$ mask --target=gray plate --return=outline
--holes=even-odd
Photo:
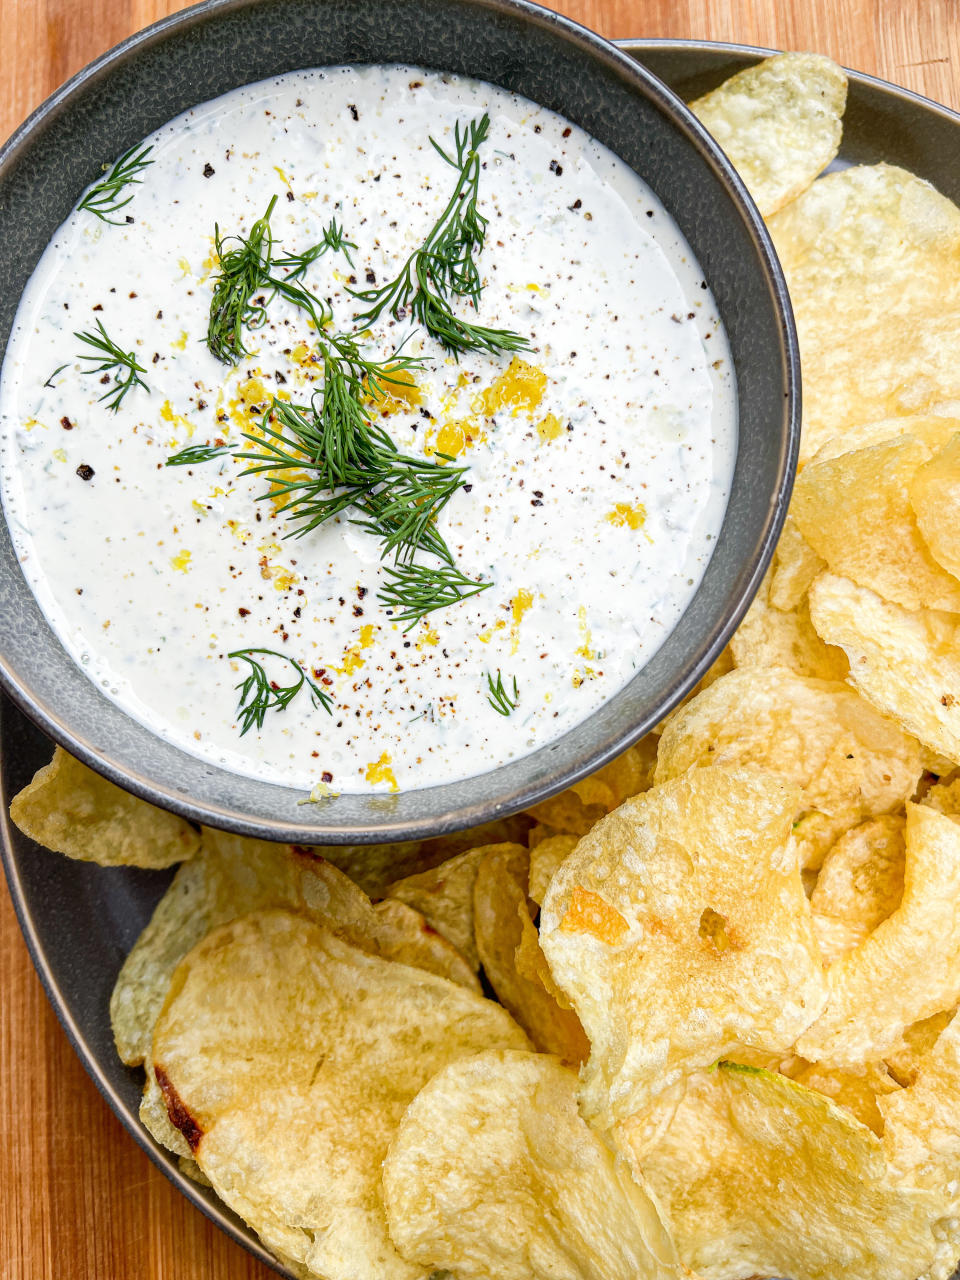
[[[0,706],[0,838],[9,886],[26,941],[46,991],[76,1051],[104,1097],[133,1137],[194,1205],[264,1262],[272,1262],[253,1235],[213,1195],[181,1176],[174,1159],[154,1144],[137,1120],[141,1074],[124,1068],[114,1054],[108,1019],[109,994],[122,961],[173,874],[86,866],[37,848],[8,825],[9,799],[51,755],[51,743],[9,703]],[[932,102],[868,76],[852,74],[840,161],[850,163],[895,162],[930,180],[953,199],[960,201],[960,116]],[[740,46],[662,41],[626,41],[621,44],[687,99],[694,98],[765,52]]]

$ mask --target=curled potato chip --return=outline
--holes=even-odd
[[[126,792],[91,770],[57,745],[51,763],[38,770],[31,782],[12,799],[9,816],[24,834],[42,846],[75,859],[94,862],[104,866],[128,865],[159,870],[191,858],[199,848],[200,836],[189,823]]]
[[[538,1049],[556,1054],[567,1063],[578,1064],[588,1055],[589,1046],[578,1018],[567,1003],[557,1000],[545,961],[541,962],[541,953],[536,930],[529,911],[526,894],[529,852],[521,845],[505,844],[489,847],[479,867],[474,888],[474,919],[477,948],[485,973],[499,1000],[520,1024]],[[517,967],[520,956],[523,972]]]
[[[200,855],[180,869],[120,971],[111,997],[110,1014],[117,1050],[123,1061],[133,1066],[143,1060],[174,969],[186,953],[214,927],[251,911],[279,907],[301,910],[364,949],[425,968],[477,989],[476,976],[453,946],[437,934],[425,932],[423,919],[402,904],[376,910],[363,890],[339,870],[306,848],[243,838],[205,828]]]
[[[730,642],[730,649],[736,669],[782,667],[799,675],[828,680],[843,680],[850,667],[842,650],[825,644],[818,635],[810,619],[808,606],[805,598],[793,609],[785,611],[771,605],[769,595],[772,576],[769,572],[748,611]]]
[[[830,846],[844,832],[864,819],[897,809],[914,791],[923,770],[917,743],[843,684],[800,677],[783,669],[747,670],[728,674],[670,718],[661,738],[656,777],[658,782],[679,776],[691,767],[715,764],[744,765],[768,772],[798,785],[801,789],[794,828],[803,867],[818,867]]]
[[[960,337],[960,210],[924,181],[892,165],[858,166],[824,176],[768,222],[786,276],[798,330],[804,382],[803,431],[800,448],[801,464],[813,456],[825,440],[859,422],[923,412],[942,402],[960,398],[960,367],[955,356]]]
[[[475,970],[480,967],[474,936],[473,913],[473,890],[478,867],[489,846],[484,844],[451,858],[428,870],[397,881],[387,887],[386,895],[406,903],[419,911],[435,929],[454,944]]]
[[[905,852],[904,835],[905,819],[899,815],[882,815],[846,832],[830,850],[819,873],[810,901],[816,931],[825,963],[830,964],[865,939],[872,930],[899,906],[903,895]]]
[[[550,881],[561,864],[573,851],[579,842],[579,837],[572,835],[557,835],[546,838],[530,848],[528,896],[537,906],[541,906]]]
[[[628,798],[645,790],[651,785],[657,752],[657,737],[651,733],[592,775],[575,783],[568,789],[549,799],[531,807],[527,812],[538,821],[558,833],[584,834],[602,817]]]
[[[578,1012],[591,1045],[591,1055],[582,1073],[582,1101],[587,1117],[605,1127],[643,1112],[654,1098],[692,1072],[743,1046],[784,1055],[826,1002],[826,985],[791,835],[798,788],[752,770],[719,767],[692,771],[627,802],[585,836],[552,879],[541,911],[540,940],[554,977]]]
[[[910,481],[909,496],[919,530],[935,560],[952,575],[960,577],[960,431],[938,453],[920,466]]]
[[[774,213],[803,192],[837,155],[841,137],[841,122],[846,102],[847,80],[841,68],[829,59],[815,54],[790,52],[771,57],[734,75],[714,91],[691,103],[690,107],[728,155],[765,218]]]
[[[930,608],[954,611],[960,609],[960,583],[935,560],[922,535],[907,493],[917,472],[930,458],[930,451],[922,441],[909,434],[821,461],[820,454],[807,464],[796,481],[790,510],[803,536],[833,571],[908,609]]]
[[[525,1036],[500,1006],[436,975],[366,954],[308,919],[279,910],[249,915],[216,929],[192,950],[177,970],[152,1040],[155,1071],[170,1116],[189,1143],[194,1158],[221,1198],[255,1229],[268,1247],[328,1280],[355,1280],[358,1275],[413,1280],[428,1273],[399,1257],[389,1238],[381,1202],[380,1167],[388,1146],[409,1102],[435,1073],[457,1058],[489,1048],[528,1048]]]
[[[881,1139],[823,1095],[775,1073],[722,1062],[716,1070],[690,1078],[685,1096],[664,1138],[644,1159],[644,1171],[676,1240],[682,1261],[705,1280],[727,1280],[755,1276],[784,1276],[796,1280],[914,1280],[934,1260],[938,1247],[933,1225],[942,1217],[943,1198],[927,1190],[902,1186],[888,1173]]]
[[[952,1018],[921,1058],[913,1083],[879,1102],[885,1122],[883,1138],[888,1160],[899,1176],[913,1185],[939,1189],[949,1184],[953,1190],[954,1212],[960,1211],[960,1191],[957,1186],[960,1167],[960,1020]]]
[[[803,537],[791,515],[787,515],[775,553],[773,570],[769,590],[769,602],[774,608],[787,612],[797,609],[805,599],[810,586],[815,579],[826,567],[825,562],[816,554]]]
[[[576,1109],[576,1075],[549,1056],[492,1050],[446,1067],[413,1099],[393,1139],[383,1169],[384,1200],[391,1235],[401,1254],[425,1268],[448,1269],[461,1280],[596,1280],[680,1280],[685,1274],[654,1204],[626,1166],[587,1126]]]
[[[805,1087],[820,1093],[848,1112],[878,1136],[882,1136],[884,1123],[878,1100],[898,1090],[899,1086],[882,1064],[869,1064],[859,1073],[846,1072],[834,1067],[797,1058],[783,1069],[783,1073]]]
[[[868,702],[897,721],[927,747],[960,765],[960,621],[952,615],[933,611],[911,612],[881,599],[877,594],[833,574],[822,574],[810,589],[811,617],[819,634],[829,643],[842,647],[850,662],[849,680]]]
[[[960,896],[960,824],[926,806],[908,803],[906,813],[906,853],[902,902],[890,916],[880,922],[861,944],[840,958],[826,973],[831,996],[821,1016],[797,1040],[797,1052],[811,1061],[827,1061],[849,1069],[884,1057],[909,1025],[954,1006],[960,1001],[960,917],[955,906]]]
[[[885,1053],[884,1063],[890,1074],[899,1084],[906,1086],[914,1083],[927,1056],[938,1040],[941,1032],[951,1023],[957,1011],[950,1009],[938,1013],[911,1025],[903,1031],[896,1045]]]

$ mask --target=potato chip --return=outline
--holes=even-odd
[[[486,844],[505,842],[524,842],[532,823],[531,819],[522,813],[509,818],[494,820],[480,826],[421,841],[412,841],[390,844],[314,846],[311,850],[343,871],[374,899],[385,896],[389,887],[397,881],[433,868],[461,853]]]
[[[794,828],[803,867],[818,867],[829,848],[843,832],[870,817],[896,810],[913,794],[922,771],[918,744],[843,684],[800,677],[783,669],[746,670],[726,675],[670,719],[661,738],[656,777],[658,782],[678,776],[693,767],[720,763],[761,769],[801,787]]]
[[[865,939],[872,930],[899,907],[903,895],[905,852],[904,833],[905,819],[899,815],[885,815],[860,825],[842,835],[826,857],[810,900],[816,930],[826,964],[830,964]],[[831,945],[824,945],[827,938],[831,939]]]
[[[915,414],[851,424],[839,434],[826,439],[814,456],[815,463],[832,461],[852,452],[868,449],[909,436],[919,441],[932,453],[936,453],[946,445],[958,429],[958,420],[930,414]]]
[[[388,898],[374,905],[373,912],[376,922],[372,927],[368,941],[356,941],[364,949],[439,975],[481,994],[482,990],[475,971],[466,959],[450,941],[432,927],[421,913],[401,901]]]
[[[476,971],[480,963],[475,944],[473,918],[473,890],[478,867],[489,846],[484,844],[443,862],[431,869],[387,885],[386,894],[407,904],[419,911],[434,928],[456,946]]]
[[[367,950],[423,967],[476,987],[476,977],[456,951],[440,937],[426,935],[420,917],[406,918],[401,935],[397,908],[376,912],[365,893],[343,873],[306,848],[248,839],[205,828],[201,854],[180,869],[120,971],[111,999],[110,1013],[118,1054],[131,1066],[143,1060],[174,969],[186,953],[214,927],[251,911],[280,906],[301,910]]]
[[[593,829],[553,877],[541,911],[540,940],[552,973],[581,1018],[592,1052],[582,1074],[584,1114],[604,1127],[642,1112],[657,1095],[691,1072],[742,1046],[784,1055],[826,1002],[826,985],[790,832],[798,802],[798,788],[751,770],[716,767],[692,771],[627,802]]]
[[[179,965],[153,1038],[154,1069],[170,1115],[190,1145],[194,1159],[222,1199],[258,1232],[266,1245],[328,1280],[355,1280],[360,1275],[411,1280],[428,1274],[400,1257],[389,1240],[381,1201],[380,1166],[409,1101],[433,1075],[455,1059],[489,1048],[528,1048],[526,1038],[501,1007],[435,975],[364,953],[303,916],[273,910],[251,915],[215,929]]]
[[[767,59],[732,76],[714,91],[691,103],[690,107],[728,155],[763,215],[768,217],[802,193],[838,154],[841,136],[841,123],[846,101],[847,81],[843,70],[830,59],[814,54],[789,52]]]
[[[927,183],[901,169],[883,165],[851,167],[823,177],[768,222],[786,277],[797,325],[803,369],[803,426],[800,450],[801,464],[813,456],[825,440],[856,423],[926,411],[939,402],[960,399],[960,366],[955,355],[960,339],[960,210]]]
[[[772,573],[768,573],[743,620],[730,641],[730,649],[736,669],[782,667],[798,675],[830,680],[843,680],[850,668],[842,650],[825,644],[818,635],[810,619],[807,601],[803,599],[794,610],[784,611],[771,605],[769,595]]]
[[[783,526],[775,553],[769,591],[769,603],[775,608],[789,613],[799,607],[805,599],[810,586],[815,579],[826,567],[825,562],[816,554],[803,537],[789,513]]]
[[[869,1064],[859,1073],[845,1072],[837,1068],[796,1058],[782,1073],[807,1088],[820,1093],[842,1108],[879,1136],[883,1133],[884,1123],[878,1100],[898,1091],[900,1087],[881,1064]]]
[[[960,1020],[953,1018],[940,1033],[920,1062],[914,1082],[879,1103],[885,1120],[884,1142],[889,1162],[900,1177],[914,1185],[938,1189],[949,1183],[953,1192],[954,1212],[960,1212],[960,1041]]]
[[[556,832],[583,835],[602,817],[628,798],[645,790],[651,785],[657,752],[657,737],[651,733],[593,774],[553,797],[531,807],[527,812],[537,820]]]
[[[933,558],[921,533],[908,494],[913,477],[930,457],[930,449],[910,434],[824,460],[820,454],[806,465],[796,481],[790,510],[802,534],[835,573],[871,589],[888,600],[910,609],[928,608],[955,611],[960,609],[960,583]]]
[[[572,835],[557,835],[546,838],[530,849],[528,897],[540,907],[551,879],[561,864],[573,851],[579,842],[579,837]]]
[[[201,838],[189,823],[126,792],[91,770],[57,745],[51,762],[39,770],[29,784],[14,797],[9,808],[12,820],[26,836],[46,848],[79,860],[95,862],[103,866],[125,865],[161,869],[186,860],[196,854]]]
[[[550,971],[538,962],[539,942],[528,906],[526,891],[529,853],[522,845],[505,844],[489,847],[479,867],[474,888],[474,920],[477,948],[485,973],[499,1000],[520,1024],[538,1049],[556,1054],[566,1062],[577,1065],[588,1055],[589,1046],[578,1018],[566,1001],[563,1008],[551,990],[553,981],[544,981]],[[524,973],[518,972],[518,951],[523,955]]]
[[[919,530],[935,560],[952,575],[960,577],[960,431],[938,453],[920,466],[910,481],[909,496]]]
[[[898,1185],[887,1170],[882,1142],[869,1129],[821,1094],[769,1071],[723,1063],[715,1070],[690,1079],[686,1096],[663,1140],[644,1159],[644,1171],[676,1240],[682,1261],[705,1280],[728,1280],[753,1276],[782,1276],[797,1280],[914,1280],[935,1258],[938,1246],[933,1227],[942,1214],[943,1198],[930,1191]]]
[[[403,1256],[427,1269],[449,1270],[462,1280],[636,1280],[679,1280],[686,1275],[652,1200],[627,1167],[587,1126],[577,1111],[575,1074],[549,1056],[492,1050],[446,1067],[412,1100],[384,1160],[383,1191],[391,1237]]]
[[[817,1021],[797,1039],[797,1052],[811,1061],[827,1061],[849,1069],[884,1057],[909,1025],[954,1006],[960,1001],[960,915],[955,907],[960,893],[960,824],[926,806],[909,803],[906,810],[906,853],[902,902],[890,916],[879,923],[861,944],[842,957],[827,972],[830,1000]]]
[[[819,634],[829,643],[842,647],[850,662],[850,681],[867,701],[897,721],[931,750],[940,753],[955,764],[960,764],[960,618],[936,611],[912,612],[885,601],[871,591],[833,574],[822,574],[810,590],[811,617]]]
[[[191,1149],[183,1135],[172,1123],[168,1114],[166,1104],[155,1074],[152,1061],[148,1053],[144,1060],[146,1078],[139,1108],[139,1118],[141,1122],[158,1144],[182,1158],[192,1160]]]
[[[937,1013],[906,1028],[894,1048],[885,1054],[884,1063],[892,1077],[905,1087],[915,1082],[927,1056],[935,1045],[942,1031],[952,1022],[957,1010],[951,1009]]]

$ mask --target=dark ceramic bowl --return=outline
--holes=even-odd
[[[611,44],[545,9],[517,0],[210,0],[139,33],[83,71],[43,104],[0,152],[0,350],[7,342],[20,294],[45,246],[105,157],[118,155],[175,115],[238,86],[297,68],[340,63],[402,62],[474,76],[522,94],[564,115],[616,152],[648,182],[685,234],[712,288],[729,336],[738,381],[739,446],[727,516],[703,581],[673,634],[629,684],[574,730],[530,755],[466,781],[386,797],[344,794],[321,805],[302,805],[302,791],[241,777],[185,754],[133,720],[107,699],[63,651],[21,574],[5,524],[0,529],[0,679],[17,704],[70,751],[128,789],[188,817],[264,838],[319,843],[401,840],[472,825],[540,801],[605,763],[648,730],[684,695],[717,656],[748,606],[773,550],[789,497],[799,425],[798,356],[784,282],[760,217],[725,157],[682,104],[660,81]]]

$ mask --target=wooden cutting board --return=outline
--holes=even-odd
[[[47,1003],[18,930],[6,888],[0,889],[0,1280],[266,1280],[271,1274],[212,1226],[178,1194],[122,1129],[79,1064]],[[960,28],[956,0],[566,0],[555,7],[609,37],[654,36],[723,40],[826,53],[850,67],[869,72],[960,108]],[[2,55],[0,138],[5,138],[43,98],[86,63],[139,28],[183,6],[175,0],[0,0],[0,51]]]

